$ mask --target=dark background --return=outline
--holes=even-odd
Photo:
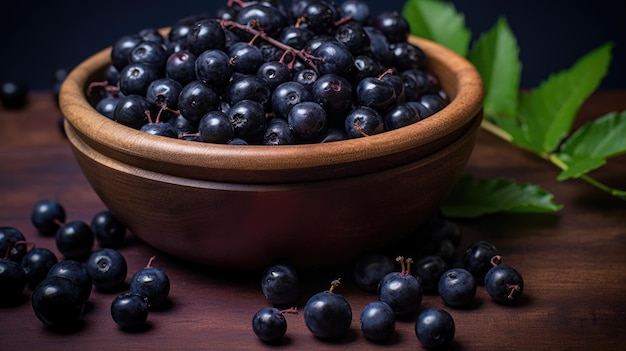
[[[108,0],[104,1],[13,1],[4,3],[0,9],[0,80],[19,80],[36,90],[50,89],[53,84],[55,71],[59,68],[70,69],[91,54],[110,45],[123,35],[139,31],[144,28],[157,28],[171,25],[179,18],[198,13],[214,14],[216,10],[224,1],[205,1],[168,0],[134,1]],[[580,57],[595,48],[609,41],[614,42],[613,59],[609,73],[602,83],[602,88],[626,88],[626,30],[624,1],[609,0],[585,1],[550,0],[511,1],[497,0],[452,0],[453,4],[465,15],[466,25],[471,31],[474,39],[493,26],[499,16],[505,16],[517,38],[523,67],[521,84],[523,89],[536,86],[550,74],[569,67]],[[366,0],[374,15],[386,10],[402,10],[405,0]]]

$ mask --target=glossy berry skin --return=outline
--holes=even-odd
[[[376,28],[371,26],[365,26],[364,29],[368,35],[370,39],[370,55],[381,63],[384,67],[391,67],[393,64],[393,54],[391,51],[389,42],[383,32]]]
[[[198,123],[209,111],[216,110],[219,104],[219,97],[216,89],[209,86],[198,80],[194,80],[183,87],[179,96],[178,107],[181,115],[185,118],[193,122]]]
[[[66,260],[59,261],[59,262],[52,266],[48,272],[47,278],[54,277],[62,277],[68,279],[78,286],[85,300],[86,300],[90,297],[92,289],[92,280],[86,267],[83,263],[73,260]]]
[[[227,89],[227,96],[228,102],[232,105],[243,100],[251,100],[260,103],[266,111],[270,107],[272,91],[266,81],[256,75],[243,75],[232,80]]]
[[[179,82],[171,78],[164,77],[166,78],[159,78],[151,82],[148,87],[146,93],[146,99],[160,107],[166,107],[173,110],[178,110],[178,99],[183,87]],[[172,115],[171,113],[161,113],[158,121],[167,121]]]
[[[263,54],[257,46],[250,45],[246,42],[238,42],[232,44],[229,48],[228,54],[232,59],[233,71],[245,74],[257,74],[260,67],[264,62]]]
[[[146,298],[136,293],[130,292],[123,292],[115,297],[111,303],[110,310],[112,318],[119,327],[123,329],[131,329],[140,327],[144,325],[149,315],[149,306]]]
[[[354,271],[354,276],[355,282],[359,288],[367,292],[373,293],[377,293],[378,286],[381,279],[388,274],[393,272],[395,268],[395,263],[388,255],[377,253],[370,254],[367,254],[356,260]]]
[[[186,37],[186,41],[188,46],[189,51],[198,56],[207,50],[215,49],[219,49],[221,50],[225,48],[226,41],[226,37],[221,25],[218,21],[214,19],[207,18],[196,21],[190,29]]]
[[[235,130],[230,120],[228,115],[221,111],[214,110],[216,111],[210,111],[199,121],[198,130],[201,140],[208,143],[216,143],[225,144],[233,138]]]
[[[100,291],[110,291],[119,288],[125,280],[127,272],[127,264],[125,258],[118,250],[109,248],[103,248],[93,252],[85,263],[93,282],[94,287]]]
[[[479,283],[484,281],[486,273],[493,267],[491,261],[493,257],[499,255],[499,251],[492,243],[482,240],[472,243],[466,250],[463,257],[463,262],[464,268],[474,275]]]
[[[359,82],[356,88],[356,95],[357,101],[360,105],[370,107],[380,111],[387,111],[396,101],[396,96],[394,87],[390,82],[374,77],[366,77]]]
[[[165,68],[165,76],[179,82],[183,86],[197,78],[195,72],[196,55],[185,49],[170,54],[170,55],[166,61]]]
[[[511,266],[506,264],[501,263],[492,267],[487,273],[484,281],[486,290],[493,300],[499,303],[507,305],[514,304],[523,292],[524,287],[524,283],[522,275],[517,270]]]
[[[101,248],[118,248],[123,245],[126,233],[126,226],[114,215],[109,210],[105,210],[95,214],[92,218],[90,223],[90,227],[94,235],[96,241]]]
[[[289,124],[285,119],[279,118],[272,118],[269,122],[265,133],[263,137],[263,145],[290,145],[296,143],[296,138]]]
[[[61,224],[65,222],[66,218],[65,208],[57,201],[51,199],[49,200],[43,200],[36,203],[33,207],[31,213],[31,221],[40,234],[46,236],[54,236]]]
[[[234,136],[245,140],[251,143],[258,142],[262,137],[266,129],[267,123],[265,115],[265,110],[262,104],[256,101],[250,100],[241,100],[231,106],[227,113],[231,124],[234,129]]]
[[[327,291],[317,293],[309,298],[304,308],[304,320],[307,327],[315,337],[322,339],[336,339],[344,335],[350,327],[352,319],[352,311],[350,305],[343,296]]]
[[[370,8],[366,2],[359,0],[345,0],[340,3],[340,10],[343,16],[350,16],[353,20],[362,25],[369,23],[371,16]]]
[[[367,33],[363,28],[362,25],[355,21],[350,21],[339,26],[335,31],[335,39],[344,45],[353,56],[357,56],[369,52],[370,48],[370,39]]]
[[[311,140],[321,135],[326,129],[328,121],[325,109],[319,104],[314,102],[306,101],[297,104],[293,106],[288,115],[287,120],[296,135],[305,140]]]
[[[313,84],[319,77],[319,73],[314,70],[309,68],[305,68],[296,72],[294,75],[293,80],[294,81],[301,84],[310,91]]]
[[[53,276],[45,279],[35,288],[31,297],[31,302],[33,310],[36,316],[43,324],[52,329],[59,330],[74,328],[80,320],[84,310],[85,304],[85,300],[81,289],[72,281],[63,277]]]
[[[286,19],[283,13],[275,4],[275,3],[270,6],[266,3],[261,2],[257,3],[253,3],[240,10],[237,14],[236,21],[242,24],[248,24],[252,21],[256,22],[259,28],[261,28],[271,36],[275,36],[279,34],[280,30],[286,25]]]
[[[312,101],[312,96],[310,90],[308,89],[302,84],[295,81],[289,81],[280,84],[272,91],[271,102],[272,109],[277,116],[286,119],[292,107],[297,104],[304,101]]]
[[[22,259],[21,266],[26,276],[28,287],[34,289],[39,283],[45,279],[51,267],[55,265],[58,261],[58,259],[52,251],[46,248],[40,247],[36,247],[26,253]]]
[[[144,125],[140,129],[140,131],[153,135],[166,137],[173,138],[178,138],[178,134],[175,128],[170,124],[166,122],[161,122],[154,123],[148,123]]]
[[[122,96],[115,109],[113,115],[113,119],[117,122],[121,124],[138,130],[149,121],[145,112],[149,110],[151,115],[156,115],[156,105],[147,100],[143,95],[132,94],[128,95]]]
[[[154,66],[157,70],[162,71],[169,56],[164,46],[158,42],[150,40],[144,40],[135,46],[131,51],[129,57],[131,63],[142,63]]]
[[[66,259],[75,260],[83,260],[88,257],[92,250],[95,241],[93,233],[87,223],[78,220],[69,222],[60,227],[56,234],[55,240],[56,246],[59,251]]]
[[[130,34],[120,37],[112,46],[111,53],[111,57],[112,65],[120,72],[129,62],[129,56],[133,48],[144,40],[143,37],[138,34]]]
[[[96,111],[97,111],[110,119],[113,119],[113,114],[118,103],[119,103],[120,99],[119,97],[107,96],[98,101],[95,107]]]
[[[434,349],[444,349],[452,343],[455,335],[455,323],[453,317],[445,310],[437,308],[431,308],[421,311],[417,318],[415,325],[415,332],[418,339],[425,348]]]
[[[420,113],[419,109],[415,106],[408,102],[404,102],[399,104],[394,107],[388,112],[383,117],[386,130],[392,130],[400,128],[417,122],[422,119]]]
[[[390,44],[392,44],[406,41],[409,34],[409,27],[408,23],[400,13],[396,11],[387,11],[377,15],[377,16],[372,19],[371,25],[382,32],[388,40]]]
[[[149,85],[155,80],[161,77],[160,69],[152,65],[141,62],[134,62],[127,65],[120,71],[119,84],[120,91],[126,96],[135,94],[138,95],[145,96]]]
[[[231,79],[233,74],[233,66],[230,61],[230,56],[222,50],[208,50],[203,52],[196,58],[195,65],[195,73],[198,80],[210,87],[214,87],[220,89],[226,86]]]
[[[334,40],[327,40],[321,43],[311,54],[315,57],[320,58],[320,60],[315,60],[315,64],[320,74],[327,74],[348,75],[354,68],[354,57],[344,45],[338,41],[333,39]]]
[[[27,246],[25,243],[21,244],[14,244],[20,242],[24,242],[25,238],[21,231],[13,227],[5,226],[0,228],[0,258],[6,258],[13,261],[17,262],[19,266],[21,260],[27,251]]]
[[[157,267],[144,267],[136,272],[131,279],[129,290],[134,293],[138,294],[147,298],[150,309],[160,309],[165,303],[167,301],[170,290],[170,280],[166,273],[161,269]]]
[[[396,317],[391,307],[384,302],[378,301],[373,301],[366,305],[362,311],[360,319],[360,324],[361,330],[366,338],[375,342],[383,342],[390,339],[395,330]]]
[[[9,305],[19,300],[23,293],[27,283],[26,277],[25,273],[20,264],[14,261],[5,259],[0,259],[0,284],[2,287],[0,290],[0,306],[5,305]]]
[[[413,69],[425,68],[427,64],[427,58],[425,52],[420,48],[408,42],[398,42],[400,43],[391,44],[390,47],[392,53],[392,57],[393,64],[397,70],[401,72]]]
[[[348,79],[341,75],[337,74],[326,74],[319,77],[313,85],[311,91],[312,97],[314,101],[322,105],[327,114],[332,117],[344,116],[349,111],[352,106],[353,96],[353,89]]]
[[[477,288],[477,284],[473,275],[468,271],[462,268],[452,268],[444,272],[439,281],[438,288],[438,292],[445,304],[451,307],[458,308],[464,308],[471,304],[475,297]]]
[[[407,316],[415,311],[420,305],[423,297],[423,293],[419,282],[415,276],[400,272],[393,272],[386,275],[381,279],[378,291],[379,300],[388,304],[393,310],[395,315],[399,317]]]
[[[384,123],[382,118],[378,112],[372,108],[365,106],[353,109],[346,117],[344,123],[346,134],[349,138],[355,138],[368,136],[384,132]]]
[[[292,77],[292,73],[287,64],[277,61],[269,61],[261,64],[257,72],[257,76],[265,80],[272,91],[279,85],[284,82],[291,81]]]
[[[261,279],[261,288],[264,295],[269,302],[277,306],[286,306],[294,304],[300,296],[301,290],[299,277],[296,270],[292,267],[286,264],[274,264],[263,271]]]
[[[285,317],[278,308],[272,307],[265,307],[256,312],[252,320],[252,329],[257,337],[264,342],[271,344],[279,344],[283,339],[287,329],[287,323]]]
[[[416,275],[420,281],[424,293],[433,294],[437,294],[439,282],[443,274],[448,270],[448,266],[444,260],[440,256],[434,255],[429,255],[421,258],[415,263],[415,271]]]

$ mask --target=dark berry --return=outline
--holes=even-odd
[[[383,120],[379,113],[372,108],[366,106],[362,106],[351,111],[345,118],[345,131],[348,138],[354,138],[368,136],[384,132],[384,125]]]
[[[94,287],[100,291],[111,291],[120,288],[126,279],[127,269],[127,264],[125,258],[118,250],[109,248],[103,248],[93,252],[86,262],[86,266],[92,279]]]
[[[390,44],[406,42],[410,31],[409,25],[402,15],[402,14],[396,11],[385,11],[373,18],[371,25],[382,32],[388,40]]]
[[[284,314],[287,313],[297,313],[296,309],[281,310],[274,307],[265,307],[256,312],[252,319],[252,329],[257,337],[264,342],[271,344],[279,344],[283,339],[287,329],[287,323]]]
[[[201,140],[208,143],[218,143],[225,144],[233,138],[235,130],[230,120],[228,115],[220,111],[209,111],[200,121],[198,127],[198,132]]]
[[[269,86],[265,80],[255,75],[243,75],[234,79],[229,85],[227,89],[228,102],[232,105],[243,100],[248,100],[255,101],[261,104],[265,110],[269,110],[272,92]]]
[[[262,63],[257,72],[257,75],[266,81],[271,90],[273,90],[279,85],[284,82],[291,81],[292,77],[292,73],[288,65],[282,62],[278,61],[270,61]]]
[[[178,99],[183,87],[179,82],[171,78],[164,77],[156,79],[149,84],[146,93],[146,99],[151,102],[162,108],[164,107],[173,110],[178,110]],[[160,113],[158,121],[167,121],[172,115],[171,113]]]
[[[62,277],[70,280],[80,288],[82,295],[86,301],[90,297],[93,283],[86,266],[82,263],[74,260],[62,260],[51,267],[48,272],[47,277],[54,277],[52,276]]]
[[[487,291],[494,301],[502,304],[509,305],[515,303],[523,293],[524,285],[523,277],[516,269],[509,265],[501,263],[501,256],[496,256],[493,261],[495,265],[488,271],[485,277],[484,283]]]
[[[395,261],[385,254],[377,253],[371,253],[358,258],[355,264],[354,273],[355,282],[360,289],[372,293],[376,293],[377,291],[380,280],[386,275],[393,272],[395,269]]]
[[[437,308],[429,308],[422,311],[418,316],[415,325],[415,332],[418,339],[425,348],[434,349],[444,349],[452,343],[455,335],[455,322],[451,315],[445,310]]]
[[[156,105],[147,100],[143,95],[131,94],[133,95],[126,95],[121,97],[114,111],[114,120],[121,124],[138,130],[149,121],[148,116],[153,114],[156,115]],[[146,111],[151,111],[147,115]]]
[[[129,288],[130,292],[136,293],[147,298],[150,309],[160,309],[167,301],[170,290],[170,281],[168,276],[162,269],[151,265],[154,258],[153,256],[149,261],[147,265],[136,272],[131,279]]]
[[[351,83],[344,76],[337,74],[325,74],[320,76],[313,85],[311,91],[313,100],[321,105],[329,116],[335,117],[344,116],[352,108],[353,96],[353,89]]]
[[[196,59],[195,64],[195,73],[198,80],[210,87],[214,87],[220,89],[227,86],[233,75],[233,67],[230,56],[226,53],[224,51],[215,49],[202,52]]]
[[[31,221],[41,235],[50,236],[55,235],[58,229],[66,220],[65,208],[56,200],[43,200],[36,203],[33,207],[31,213]]]
[[[345,0],[339,4],[339,8],[343,16],[348,17],[348,16],[358,23],[362,25],[369,23],[371,17],[369,5],[365,2],[361,0]]]
[[[107,247],[110,248],[118,248],[123,245],[126,233],[126,226],[114,215],[109,210],[104,210],[93,216],[90,225],[90,227],[99,246],[103,248]]]
[[[353,56],[356,56],[368,53],[370,49],[370,39],[366,31],[364,30],[362,25],[355,21],[350,21],[339,26],[335,31],[335,39],[344,45]]]
[[[112,318],[119,327],[123,329],[134,329],[144,326],[149,314],[149,308],[147,298],[136,293],[130,292],[123,292],[115,297],[111,303],[110,310]]]
[[[451,307],[458,308],[463,308],[469,306],[475,298],[477,287],[476,281],[473,275],[468,271],[462,268],[451,268],[442,274],[438,284],[438,292],[445,304]]]
[[[290,82],[285,82],[277,86],[272,92],[271,101],[272,108],[277,117],[281,117],[286,119],[292,107],[297,104],[304,101],[312,101],[312,96],[310,90],[308,89],[302,84],[295,81],[288,81]]]
[[[326,74],[349,75],[354,68],[354,57],[344,45],[335,39],[323,41],[311,54],[318,59],[315,60],[315,64],[320,74]]]
[[[156,79],[161,78],[160,69],[152,65],[140,62],[136,62],[134,63],[130,63],[123,68],[120,72],[119,81],[119,88],[122,93],[127,96],[132,94],[145,96],[149,85]]]
[[[427,58],[425,52],[419,47],[408,42],[398,42],[389,46],[392,54],[392,59],[393,65],[398,71],[402,72],[413,69],[421,69],[426,68],[427,62]]]
[[[77,220],[69,222],[60,227],[56,233],[55,242],[56,246],[59,251],[66,259],[75,260],[83,260],[87,258],[93,249],[94,239],[94,235],[89,226],[89,225],[82,221]]]
[[[234,135],[250,142],[257,142],[262,138],[267,126],[265,114],[265,110],[262,104],[256,101],[250,100],[241,100],[231,106],[227,113],[230,121],[234,129]]]
[[[193,122],[199,122],[201,118],[205,116],[209,111],[216,110],[219,104],[219,97],[216,89],[198,80],[194,80],[184,86],[180,93],[178,103],[180,114],[185,118]]]
[[[27,282],[26,276],[24,271],[20,264],[14,261],[5,259],[0,259],[0,284],[2,287],[0,290],[0,306],[9,305],[16,303],[22,295],[26,286]]]
[[[0,259],[5,258],[16,262],[19,264],[27,251],[27,243],[25,242],[25,238],[21,231],[13,227],[6,226],[4,227],[0,227]]]
[[[379,300],[388,304],[393,310],[395,315],[401,317],[407,316],[414,312],[420,305],[423,297],[423,293],[418,279],[410,273],[409,268],[412,262],[409,258],[405,263],[404,257],[398,257],[397,260],[401,265],[403,269],[399,272],[393,272],[386,275],[381,279],[378,289]]]
[[[165,47],[161,43],[150,40],[144,40],[135,46],[131,51],[129,57],[131,63],[142,63],[154,66],[159,71],[163,70],[168,57]]]
[[[296,72],[292,80],[301,84],[310,91],[311,88],[313,84],[319,77],[319,73],[314,70],[309,68],[305,68]]]
[[[383,301],[374,301],[366,305],[361,313],[360,322],[361,329],[365,337],[370,340],[377,342],[383,342],[389,340],[395,330],[396,317],[391,307]]]
[[[82,291],[79,286],[69,279],[57,276],[52,276],[44,279],[34,290],[31,297],[32,307],[36,316],[43,324],[52,329],[57,330],[74,329],[78,324],[84,311],[85,303],[85,299]]]
[[[256,74],[260,67],[264,62],[264,58],[262,53],[258,47],[245,42],[238,42],[230,45],[228,53],[232,60],[233,71],[246,74]]]
[[[263,272],[261,280],[261,288],[264,295],[268,301],[274,305],[281,306],[286,306],[294,304],[300,296],[301,290],[299,276],[293,267],[285,264],[276,264],[269,267]]]
[[[408,102],[404,102],[399,104],[394,107],[388,112],[383,117],[386,130],[392,130],[407,126],[417,122],[422,119],[418,108]]]
[[[366,106],[384,112],[389,109],[392,105],[396,103],[396,96],[394,86],[389,82],[381,78],[383,77],[366,77],[359,82],[356,88],[356,96],[358,104],[362,106]]]
[[[189,51],[198,56],[207,50],[215,49],[219,49],[221,50],[225,48],[226,40],[225,34],[219,22],[214,19],[207,18],[196,21],[187,34],[186,41]]]
[[[297,143],[296,137],[292,129],[286,119],[280,118],[272,118],[268,123],[267,128],[263,137],[263,145],[289,145]]]
[[[330,290],[317,293],[309,298],[304,308],[304,320],[307,327],[314,336],[321,339],[336,339],[344,335],[350,327],[352,320],[352,311],[350,305],[344,297],[333,292],[334,288],[339,284],[338,280],[333,282]]]
[[[112,65],[120,72],[125,66],[129,64],[130,60],[130,54],[133,48],[140,43],[144,41],[143,37],[138,34],[132,34],[123,36],[116,41],[112,46],[111,53],[111,57]]]
[[[28,98],[29,90],[26,84],[21,82],[15,81],[6,81],[1,84],[0,89],[0,100],[5,109],[19,109],[24,107],[28,103]]]
[[[385,67],[391,67],[393,64],[393,54],[390,48],[390,44],[383,32],[378,29],[374,27],[369,26],[365,26],[364,29],[368,35],[370,39],[370,51],[369,55],[378,61]]]
[[[21,266],[25,273],[29,289],[34,289],[39,283],[45,279],[51,267],[55,265],[58,261],[58,259],[52,251],[46,248],[36,247],[26,253],[22,259]]]
[[[466,250],[463,257],[463,264],[464,268],[474,275],[478,283],[479,282],[484,282],[486,273],[492,268],[492,258],[500,254],[498,250],[492,243],[482,240],[472,243]]]
[[[196,56],[188,50],[182,50],[170,54],[165,65],[165,73],[166,77],[176,80],[183,86],[192,81],[197,79],[195,70],[196,64]]]
[[[97,111],[110,119],[114,119],[114,112],[116,107],[120,100],[119,96],[107,96],[98,101],[95,107],[96,111]]]
[[[325,109],[319,104],[311,101],[306,101],[295,104],[289,112],[287,119],[289,124],[297,136],[305,140],[310,140],[320,136],[326,129],[328,122]]]
[[[448,270],[448,266],[444,260],[440,256],[434,255],[429,255],[421,258],[415,263],[415,272],[417,277],[420,281],[423,291],[430,294],[437,294],[439,282],[444,272]]]

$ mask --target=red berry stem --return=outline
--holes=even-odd
[[[405,275],[410,275],[411,273],[411,264],[413,263],[413,259],[409,257],[405,260],[406,268]]]
[[[509,295],[508,293],[507,297],[509,300],[513,300],[517,294],[521,289],[521,288],[519,285],[515,284],[511,285],[507,285],[507,287],[506,287],[509,292]]]
[[[298,310],[297,307],[291,307],[291,308],[280,310],[278,313],[279,316],[281,316],[286,313],[294,314],[298,314]]]
[[[317,68],[313,61],[321,61],[324,59],[312,55],[303,49],[298,50],[273,38],[263,31],[255,28],[258,25],[256,21],[252,21],[246,25],[234,21],[226,20],[222,20],[220,25],[224,28],[236,28],[251,34],[254,36],[253,40],[258,37],[283,50],[291,52],[295,54],[314,70],[317,72]]]
[[[496,266],[502,263],[503,257],[499,255],[496,255],[492,257],[490,263],[494,266]]]
[[[328,291],[330,293],[332,293],[334,289],[338,287],[341,283],[341,278],[337,278],[331,282],[331,285]]]
[[[156,256],[151,256],[148,261],[146,265],[146,268],[150,268],[151,267],[154,260],[155,260]]]

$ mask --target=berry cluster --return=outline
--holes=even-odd
[[[111,62],[104,81],[91,83],[87,91],[97,111],[121,124],[156,135],[214,143],[277,145],[326,142],[367,136],[402,127],[429,117],[449,103],[439,80],[428,68],[428,58],[422,49],[408,41],[409,25],[398,12],[387,12],[372,16],[366,3],[356,0],[346,0],[340,4],[329,1],[293,0],[289,7],[279,0],[265,1],[229,0],[214,17],[203,15],[190,16],[176,21],[166,36],[153,29],[146,29],[121,37],[112,45]]]
[[[31,222],[41,236],[55,236],[55,244],[62,257],[61,261],[49,248],[37,247],[26,239],[20,230],[12,227],[0,227],[0,251],[3,255],[0,261],[0,303],[10,305],[20,302],[26,287],[32,290],[31,300],[33,311],[38,319],[51,330],[66,331],[81,327],[83,314],[93,288],[102,293],[115,293],[123,289],[128,270],[126,260],[118,249],[124,243],[126,228],[110,211],[102,211],[93,216],[90,224],[80,221],[66,222],[65,208],[57,200],[43,200],[36,203],[31,209]],[[128,290],[118,295],[111,303],[111,314],[114,321],[122,328],[135,328],[143,326],[147,318],[149,309],[160,309],[165,305],[170,289],[169,277],[160,269],[152,266],[153,256],[146,266],[135,272],[130,281]],[[94,250],[96,241],[100,247]]]
[[[396,257],[395,262],[387,253],[379,252],[364,254],[354,262],[354,284],[362,290],[376,295],[377,299],[367,304],[360,313],[360,328],[365,338],[376,343],[388,343],[396,329],[396,321],[414,319],[417,339],[426,348],[440,348],[449,346],[455,336],[455,323],[451,314],[443,308],[420,308],[424,294],[439,295],[444,305],[453,309],[463,309],[471,306],[475,299],[478,284],[483,284],[495,303],[514,304],[523,291],[523,278],[513,267],[501,263],[502,257],[494,245],[485,241],[474,242],[465,250],[460,267],[456,267],[456,258],[449,249],[441,250],[451,244],[455,250],[460,242],[460,233],[456,224],[436,213],[428,222],[420,226],[416,235],[420,239],[412,242],[420,246],[414,250],[402,243],[403,249],[417,254],[417,261],[401,256]],[[297,313],[297,308],[281,309],[295,305],[302,294],[298,274],[293,268],[285,264],[276,264],[266,269],[262,275],[261,288],[266,298],[273,306],[260,309],[253,317],[252,328],[261,341],[273,344],[281,344],[288,326],[283,313]],[[304,322],[314,336],[323,340],[336,340],[345,335],[351,324],[352,310],[348,300],[334,291],[341,282],[337,279],[331,283],[331,289],[311,295],[304,306]],[[395,270],[398,263],[401,270]]]

